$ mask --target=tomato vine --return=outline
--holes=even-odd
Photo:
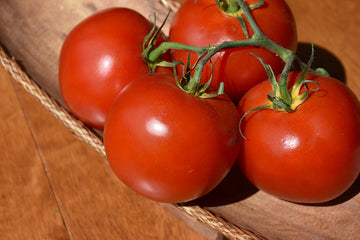
[[[308,87],[306,92],[300,95],[299,90],[301,86],[309,82],[304,79],[308,72],[315,72],[327,76],[329,76],[325,69],[320,68],[315,70],[311,69],[311,64],[313,60],[313,51],[308,64],[302,62],[294,52],[281,46],[270,39],[261,31],[251,14],[252,10],[262,6],[265,0],[259,0],[259,2],[251,5],[246,5],[243,0],[215,0],[219,8],[226,14],[238,19],[247,39],[235,41],[225,41],[216,45],[205,47],[197,47],[174,42],[164,42],[156,48],[149,51],[145,57],[148,62],[156,62],[157,59],[170,49],[177,49],[191,51],[198,54],[198,60],[193,68],[187,68],[187,71],[195,70],[193,76],[186,82],[185,86],[179,86],[184,90],[193,95],[203,97],[213,97],[223,93],[223,85],[221,85],[217,94],[206,94],[206,89],[210,81],[206,84],[200,86],[200,78],[204,67],[207,62],[211,61],[211,57],[221,50],[242,47],[252,46],[265,48],[276,54],[286,63],[282,73],[278,84],[275,79],[275,75],[272,71],[271,67],[265,63],[262,59],[253,54],[262,64],[265,69],[270,80],[271,80],[274,92],[268,94],[269,103],[251,110],[252,111],[264,108],[271,108],[275,110],[288,112],[293,111],[308,97]],[[297,83],[293,86],[291,91],[288,90],[287,76],[291,69],[295,60],[297,61],[303,72],[302,76]],[[248,32],[244,23],[244,15],[247,20],[254,33],[249,39]],[[167,63],[167,67],[175,64],[179,64],[179,62]],[[191,77],[184,72],[184,76]]]
[[[200,93],[199,92],[200,79],[205,63],[211,60],[211,57],[221,50],[235,48],[252,46],[266,48],[280,57],[286,64],[286,65],[283,71],[284,74],[289,71],[295,59],[296,59],[301,67],[307,66],[299,60],[294,52],[281,46],[270,39],[261,31],[252,16],[250,11],[259,7],[263,4],[264,0],[261,0],[257,3],[249,6],[242,0],[215,0],[220,9],[225,13],[237,18],[242,23],[244,15],[248,21],[254,33],[251,37],[244,40],[230,41],[225,41],[216,45],[204,47],[197,47],[175,42],[164,42],[157,47],[148,52],[144,56],[147,62],[155,63],[166,51],[176,49],[194,52],[198,54],[198,60],[195,67],[189,69],[194,70],[193,78],[187,81],[187,86],[182,87],[188,92],[194,95],[209,97]],[[286,85],[286,79],[285,79],[279,85]],[[248,36],[247,30],[242,27],[244,33]],[[281,95],[287,99],[286,93]],[[322,73],[325,74],[327,73],[322,68]],[[177,61],[176,62],[171,64],[180,64]],[[286,99],[287,103],[290,100]]]

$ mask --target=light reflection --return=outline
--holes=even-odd
[[[152,118],[146,123],[146,127],[147,131],[153,135],[160,136],[166,136],[168,132],[168,130],[167,126],[158,120],[154,118]]]
[[[283,141],[283,145],[284,143],[285,148],[291,150],[297,148],[299,144],[299,139],[297,137],[293,136],[291,136],[287,135]]]
[[[109,74],[109,73],[112,69],[113,65],[113,60],[111,56],[110,55],[106,55],[101,59],[100,63],[101,65],[99,69],[100,69],[101,73],[101,75],[105,76]]]

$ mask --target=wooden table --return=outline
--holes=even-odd
[[[0,142],[0,239],[206,239],[214,239],[218,237],[215,233],[196,227],[202,235],[193,230],[158,203],[145,199],[125,187],[114,175],[103,159],[87,145],[76,139],[38,103],[9,77],[2,67],[0,67],[0,88],[1,92],[0,109],[0,130],[3,135]],[[314,42],[316,46],[316,58],[315,65],[325,66],[332,75],[346,82],[360,98],[360,56],[358,44],[360,37],[360,1],[315,0],[287,0],[294,13],[298,26],[298,36],[300,44],[300,52],[305,58],[309,53],[309,43]],[[10,34],[5,25],[7,19],[0,19],[0,41],[19,59],[34,78],[45,77],[38,73],[48,71],[50,79],[55,73],[56,66],[50,65],[51,70],[46,70],[45,61],[28,48],[41,38],[44,29],[40,28],[39,32],[34,32],[35,27],[30,28],[27,24],[28,19],[21,15],[29,9],[33,1],[33,9],[40,6],[37,0],[25,1],[24,8],[18,13],[13,13],[16,27],[23,27],[21,34]],[[242,222],[248,223],[249,228],[256,220],[260,225],[259,229],[275,240],[280,227],[287,231],[286,222],[279,223],[272,237],[267,227],[271,220],[254,211],[242,216],[229,216],[230,219],[243,218]],[[323,239],[336,231],[348,231],[344,229],[327,230],[332,233],[323,236],[321,227],[314,223],[314,228],[299,231],[309,231],[309,235],[317,229],[321,229],[319,234],[312,235],[316,238]],[[345,205],[354,199],[359,203],[360,184],[358,180],[351,193],[351,198],[345,201]],[[0,13],[11,15],[17,1],[3,1],[8,8],[2,10],[0,4]],[[359,217],[360,212],[359,205],[347,208],[354,211],[350,213]],[[88,14],[95,9],[91,3],[86,6]],[[38,45],[38,49],[44,53],[48,45]],[[294,212],[294,218],[287,221],[300,221]],[[255,193],[261,197],[268,197],[262,193]],[[39,69],[28,69],[36,64]],[[46,6],[53,4],[49,1],[44,1]],[[352,231],[360,234],[360,228]],[[212,210],[221,212],[220,207]],[[34,56],[35,64],[29,56]],[[282,234],[293,236],[291,232]],[[344,235],[344,240],[351,237]],[[53,94],[58,97],[55,89]]]
[[[141,197],[130,190],[119,181],[102,158],[88,146],[73,137],[71,133],[25,91],[10,79],[4,69],[0,66],[0,89],[2,94],[0,104],[0,131],[2,135],[0,142],[0,239],[52,239],[160,239],[206,239],[190,228],[182,221],[159,204]]]

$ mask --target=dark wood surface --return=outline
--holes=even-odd
[[[0,67],[1,107],[0,111],[1,117],[0,130],[4,134],[0,141],[1,154],[0,163],[0,236],[4,239],[203,239],[201,235],[189,228],[184,222],[191,223],[189,219],[181,221],[166,210],[163,205],[145,199],[133,193],[118,181],[102,158],[86,145],[75,139],[70,133],[27,94],[9,79],[6,73]],[[358,179],[348,192],[329,204],[315,206],[295,204],[279,200],[253,188],[241,178],[235,169],[218,189],[195,203],[207,208],[231,222],[258,232],[269,239],[357,239],[360,234],[360,180]],[[61,44],[67,33],[78,21],[99,9],[120,4],[114,1],[41,1],[1,0],[0,11],[0,43],[18,60],[33,79],[37,82],[58,101],[62,103],[57,82],[57,60]],[[305,57],[309,55],[311,41],[315,44],[316,58],[315,65],[324,66],[334,76],[344,81],[352,88],[356,95],[360,97],[360,82],[357,78],[360,74],[360,54],[358,44],[360,37],[360,1],[315,0],[287,0],[293,12],[298,26],[299,54]],[[133,1],[119,1],[121,5],[134,8],[146,15],[150,15],[152,11],[162,12],[160,19],[165,13],[160,4],[149,1],[141,1],[137,4]],[[201,232],[208,232],[200,227],[194,227]],[[211,233],[208,238],[217,237]]]

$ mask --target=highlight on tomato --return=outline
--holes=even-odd
[[[228,97],[224,94],[212,96],[211,93],[202,93],[197,91],[193,94],[186,91],[177,84],[173,74],[161,74],[157,73],[143,76],[131,82],[117,97],[106,120],[104,132],[104,143],[109,164],[121,181],[136,192],[150,199],[161,202],[176,203],[189,201],[201,197],[218,185],[227,174],[235,162],[239,152],[240,142],[238,127],[240,117],[236,107]]]
[[[240,128],[243,135],[246,139],[242,143],[242,148],[237,163],[246,177],[258,188],[272,195],[285,200],[302,203],[320,203],[332,200],[344,193],[354,182],[359,175],[360,167],[360,103],[352,91],[344,84],[338,80],[318,74],[310,73],[305,76],[300,72],[290,72],[287,78],[289,89],[280,94],[280,81],[277,86],[276,80],[271,81],[267,80],[255,86],[245,94],[238,106],[238,111],[243,117]],[[302,84],[298,84],[301,77]],[[283,96],[287,94],[288,100]]]
[[[59,80],[61,93],[65,103],[73,114],[86,124],[92,127],[102,130],[104,126],[106,116],[117,94],[132,80],[149,73],[151,69],[142,57],[143,50],[148,42],[143,43],[145,38],[151,31],[154,24],[152,23],[139,13],[131,9],[125,8],[109,8],[94,14],[85,19],[76,25],[67,36],[61,48],[59,63]],[[155,47],[165,40],[165,37],[159,33],[155,39]],[[164,69],[158,68],[157,71],[168,71],[171,69]]]
[[[236,0],[187,0],[179,9],[174,16],[171,23],[169,35],[169,41],[181,43],[193,46],[202,47],[212,46],[227,41],[233,41],[249,39],[254,36],[253,24],[244,16],[243,11]],[[263,47],[251,46],[237,48],[223,49],[211,58],[211,64],[209,61],[204,69],[202,76],[202,83],[204,83],[212,76],[211,86],[218,88],[220,83],[224,81],[225,92],[235,103],[253,86],[267,78],[266,73],[259,62],[255,58],[248,53],[251,52],[262,58],[266,63],[270,64],[275,73],[280,73],[284,65],[284,61],[276,54]],[[290,9],[284,0],[268,0],[264,1],[254,0],[244,0],[249,8],[254,21],[261,32],[267,37],[282,47],[295,51],[297,47],[297,34],[295,21]],[[189,51],[174,49],[173,54],[176,61],[187,62],[187,59]],[[191,60],[193,64],[197,61],[197,55],[191,51]],[[183,74],[180,64],[177,69],[180,74]],[[259,2],[263,2],[260,6]]]

